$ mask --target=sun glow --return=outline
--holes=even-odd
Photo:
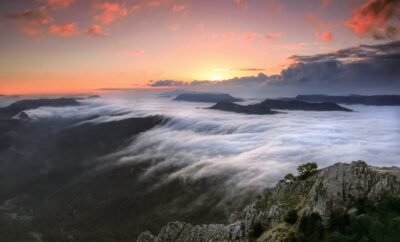
[[[232,78],[232,74],[229,68],[214,68],[209,74],[205,76],[206,78],[206,80],[213,81],[221,81],[227,79]]]

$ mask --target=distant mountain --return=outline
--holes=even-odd
[[[24,100],[18,101],[6,107],[2,108],[0,108],[0,116],[5,116],[10,117],[16,115],[21,112],[26,110],[39,108],[44,106],[51,107],[75,106],[81,105],[80,104],[76,99],[72,98],[58,98],[56,99],[40,99]]]
[[[223,93],[185,93],[178,95],[174,100],[180,101],[201,102],[209,102],[213,103],[222,102],[236,102],[243,101],[243,100],[239,98],[233,97],[231,95]]]
[[[174,90],[162,93],[158,96],[163,97],[167,97],[172,98],[170,97],[175,97],[181,94],[194,93],[199,93],[195,91],[194,91],[179,89],[175,90]]]
[[[337,103],[313,103],[295,100],[285,100],[271,99],[267,99],[260,104],[271,109],[295,110],[312,111],[345,111],[350,112],[353,110],[348,109],[336,104]]]
[[[241,113],[250,114],[260,114],[258,115],[267,114],[273,114],[278,113],[273,111],[272,111],[268,108],[260,104],[246,105],[241,105],[230,102],[219,102],[214,105],[208,108],[209,109],[213,109],[231,112]]]
[[[338,96],[320,95],[299,95],[294,99],[298,100],[310,102],[330,102],[348,104],[361,104],[366,105],[387,106],[400,106],[400,95],[374,95],[370,96],[360,95]]]

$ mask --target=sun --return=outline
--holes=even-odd
[[[223,80],[223,79],[222,75],[218,74],[214,74],[210,75],[209,81],[210,80],[211,81],[219,81]]]
[[[208,77],[207,80],[214,81],[221,81],[229,78],[230,74],[230,70],[227,68],[216,68],[212,70],[207,77]]]

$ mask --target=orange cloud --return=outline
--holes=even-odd
[[[119,19],[128,15],[128,10],[123,4],[107,2],[103,2],[105,3],[96,4],[95,7],[96,9],[101,10],[101,13],[95,16],[95,20],[99,21],[100,23],[104,25],[108,25]]]
[[[102,36],[106,35],[106,34],[102,26],[98,25],[95,24],[95,25],[90,26],[87,31],[88,34],[91,35],[98,36]]]
[[[30,36],[37,36],[41,34],[43,29],[43,26],[47,25],[53,21],[52,17],[49,14],[46,8],[42,7],[38,9],[26,10],[22,12],[14,14],[10,14],[6,15],[6,18],[17,21],[21,24],[21,31],[27,35]]]
[[[71,5],[75,0],[47,0],[48,5],[55,8],[65,8]]]
[[[316,37],[321,40],[327,42],[331,42],[333,39],[333,34],[329,31],[325,31],[327,32],[319,32],[315,33]]]
[[[63,37],[67,37],[79,34],[75,23],[68,23],[70,24],[60,25],[54,25],[50,26],[49,31],[54,34]]]
[[[377,32],[381,29],[386,27],[389,22],[399,11],[400,4],[398,0],[369,0],[368,2],[360,6],[354,11],[350,20],[346,21],[346,26],[350,28],[353,32],[359,36],[363,36],[369,34],[373,34]]]
[[[274,40],[282,37],[283,33],[281,32],[270,32],[272,33],[267,33],[265,37],[267,40]]]

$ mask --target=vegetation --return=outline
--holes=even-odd
[[[261,223],[260,222],[256,222],[252,225],[251,230],[250,237],[255,239],[259,237],[264,231],[264,229]]]
[[[285,183],[291,183],[295,181],[296,179],[296,177],[292,174],[290,173],[286,175],[283,180]]]
[[[318,165],[314,162],[310,162],[308,163],[307,163],[300,165],[297,169],[299,173],[299,178],[302,180],[306,179],[312,175],[315,174],[318,168]]]
[[[395,242],[399,241],[400,235],[400,196],[386,195],[375,205],[370,204],[364,200],[357,203],[357,213],[350,214],[343,210],[335,210],[326,223],[322,223],[321,217],[316,213],[305,216],[301,219],[299,227],[299,232],[297,236],[291,236],[286,241],[299,242],[356,242],[360,241],[367,242]]]
[[[297,222],[298,216],[297,211],[295,210],[290,210],[287,214],[284,219],[285,222],[289,224],[295,224]]]

